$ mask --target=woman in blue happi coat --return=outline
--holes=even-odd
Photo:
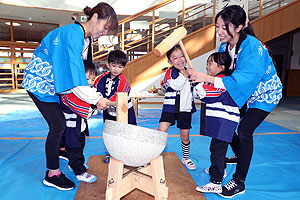
[[[213,77],[200,72],[196,72],[194,68],[190,70],[191,76],[190,80],[194,82],[206,82],[213,83],[216,88],[225,88],[240,109],[241,117],[237,130],[237,134],[234,134],[233,140],[231,146],[237,158],[237,167],[232,180],[222,187],[222,192],[218,194],[226,198],[231,198],[237,194],[241,194],[245,192],[245,181],[250,164],[253,152],[253,132],[263,121],[276,106],[279,102],[282,96],[282,84],[276,72],[275,64],[266,46],[260,41],[256,37],[250,24],[247,19],[245,11],[239,5],[234,5],[226,7],[216,15],[216,33],[220,36],[221,44],[219,50],[220,52],[227,51],[231,56],[233,61],[232,66],[234,70],[231,76],[227,76],[222,78]]]
[[[88,38],[98,39],[100,36],[117,34],[118,22],[116,14],[113,8],[108,3],[99,3],[93,8],[87,7],[83,10],[87,17],[87,21],[81,24],[76,23],[60,27],[49,32],[35,51],[25,71],[24,78],[22,84],[49,125],[49,132],[47,137],[45,146],[47,170],[43,183],[48,186],[54,187],[60,190],[70,190],[74,188],[75,184],[64,176],[59,169],[59,153],[61,137],[64,131],[66,124],[65,118],[59,104],[59,94],[73,93],[79,98],[87,103],[96,105],[98,109],[106,109],[109,101],[93,90],[89,86],[86,78],[82,55],[86,51]]]

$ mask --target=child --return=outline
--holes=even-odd
[[[183,155],[182,162],[188,169],[192,170],[196,169],[196,165],[194,163],[189,157],[190,144],[189,137],[189,131],[191,127],[191,116],[196,110],[191,90],[191,85],[188,79],[188,73],[185,67],[186,65],[186,60],[181,49],[179,45],[176,45],[166,53],[168,60],[172,67],[168,69],[166,73],[164,78],[161,83],[161,87],[165,89],[165,95],[163,107],[159,125],[158,130],[166,132],[170,126],[174,125],[177,120],[177,126],[180,130],[181,143]]]
[[[97,177],[88,173],[86,164],[84,166],[85,159],[83,154],[83,150],[85,145],[85,136],[89,136],[88,126],[86,118],[87,118],[89,112],[91,112],[91,105],[81,100],[76,96],[72,93],[69,94],[61,95],[61,107],[66,119],[66,128],[62,139],[65,147],[70,168],[72,168],[76,176],[79,181],[83,181],[89,183],[95,182],[97,179]],[[83,60],[84,64],[86,76],[89,86],[92,87],[97,73],[95,65],[91,61]]]
[[[209,173],[211,177],[210,180],[211,182],[203,186],[198,186],[195,190],[202,192],[218,193],[222,192],[222,188],[221,184],[225,171],[225,158],[228,146],[228,145],[232,140],[233,135],[239,120],[239,109],[226,90],[224,89],[215,88],[213,84],[208,84],[198,83],[193,90],[194,96],[199,98],[206,103],[205,120],[203,125],[201,122],[201,126],[205,125],[205,135],[212,137],[210,147],[211,157],[210,155],[211,165],[209,169],[206,169],[206,173]],[[230,69],[231,63],[231,58],[229,54],[225,52],[221,53],[217,52],[210,55],[207,61],[206,71],[209,76],[222,77],[230,75],[233,71]]]
[[[130,90],[131,89],[129,83],[123,73],[122,73],[127,63],[127,58],[124,52],[118,50],[114,50],[109,53],[107,67],[109,68],[109,72],[107,72],[98,77],[95,82],[95,87],[97,88],[97,92],[100,92],[104,98],[106,98],[113,102],[117,101],[116,100],[116,92],[128,92],[128,123],[135,125],[137,124],[134,110],[132,102],[129,96]],[[116,121],[116,107],[111,105],[108,109],[103,111],[103,118],[104,122],[107,119]],[[103,161],[107,163],[109,160],[109,154],[107,154]]]

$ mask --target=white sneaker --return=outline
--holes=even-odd
[[[227,173],[225,169],[224,168],[224,172],[223,177],[225,178],[227,175]],[[205,172],[209,175],[209,168],[208,168],[204,170],[206,171]]]
[[[203,186],[200,186],[196,187],[196,190],[203,193],[220,193],[222,192],[222,188],[221,184],[215,184],[211,182]]]
[[[93,175],[86,172],[85,172],[80,175],[76,175],[76,177],[78,180],[79,181],[87,182],[88,183],[92,183],[96,181],[97,179],[97,177]]]
[[[195,170],[196,168],[196,166],[191,159],[186,159],[182,158],[182,162],[187,168],[191,170]]]

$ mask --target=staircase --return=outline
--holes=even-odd
[[[158,18],[155,14],[155,10],[175,1],[169,0],[152,7],[135,15],[140,18],[145,12],[152,12],[152,21],[149,22],[150,28],[144,32],[144,36],[138,40],[129,42],[126,39],[118,44],[120,49],[126,51],[131,60],[123,72],[133,87],[153,77],[162,73],[162,69],[169,66],[166,56],[157,57],[152,53],[153,48],[176,28],[183,26],[188,29],[188,35],[182,40],[191,59],[195,58],[203,54],[215,49],[215,33],[214,18],[216,5],[214,0],[214,3],[204,5],[198,4],[188,8],[184,8],[178,12],[178,17],[176,21],[168,19],[164,19]],[[258,37],[264,42],[266,42],[300,27],[300,13],[300,1],[284,1],[265,1],[259,5],[249,5],[249,17],[251,22]],[[127,18],[120,22],[122,25],[122,31],[119,35],[120,38],[125,38],[125,33],[129,34],[133,32],[137,33],[137,30],[131,30],[128,26],[126,30],[125,22],[129,22]],[[168,24],[168,27],[157,29],[163,24]],[[139,52],[141,56],[129,56],[135,54],[134,51]],[[130,20],[135,20],[133,16]]]

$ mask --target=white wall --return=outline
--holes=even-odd
[[[293,53],[291,57],[291,62],[290,69],[300,69],[300,32],[298,32],[293,35],[293,40],[292,49]]]

